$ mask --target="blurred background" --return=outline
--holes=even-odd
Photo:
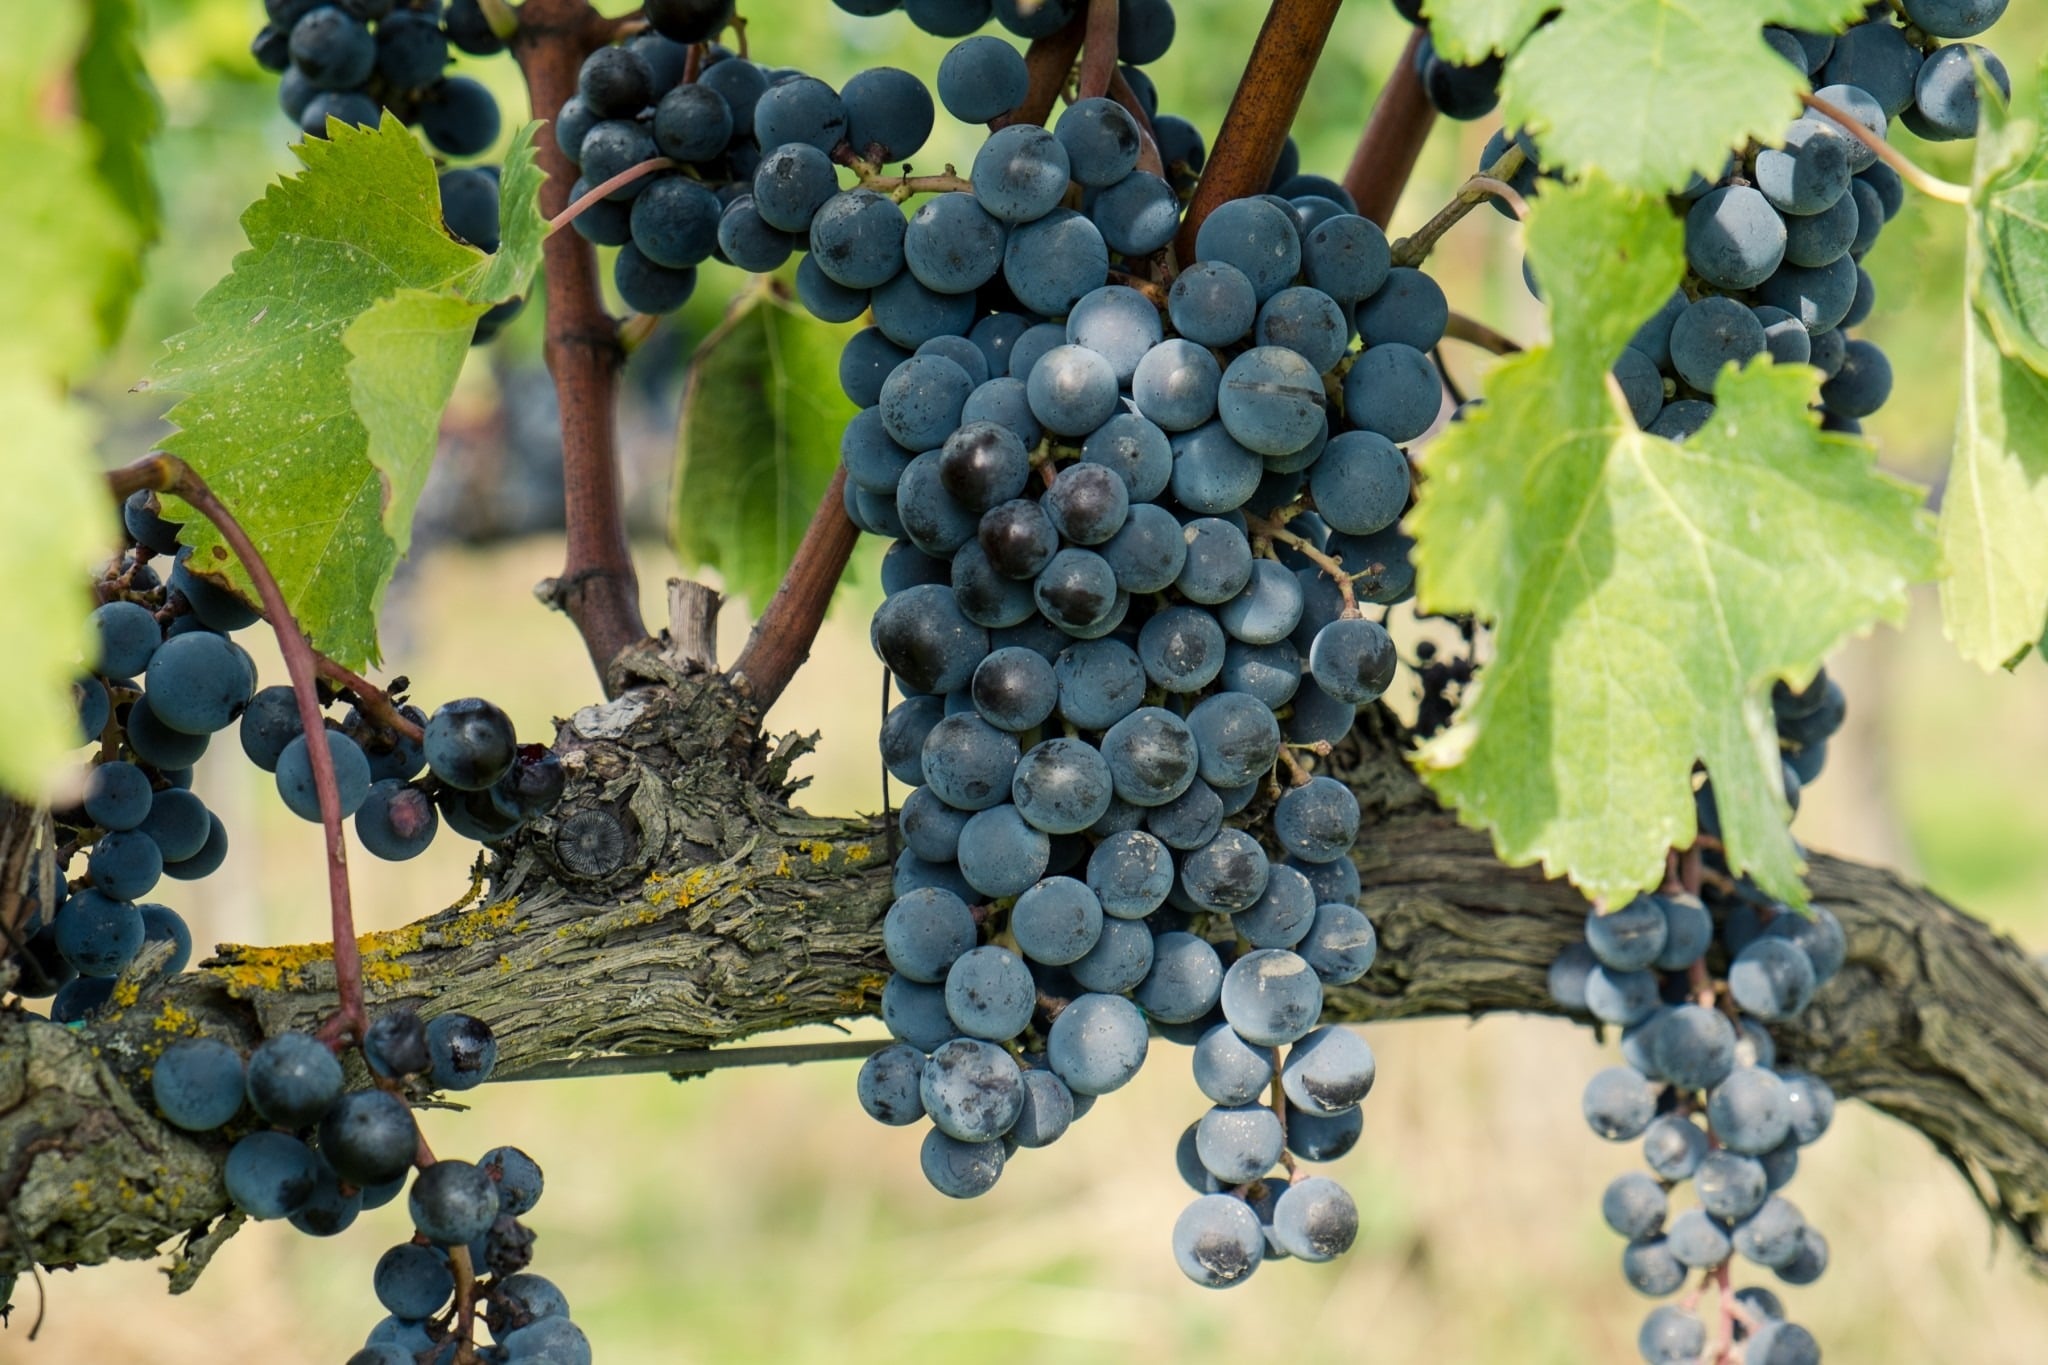
[[[524,1147],[548,1172],[535,1269],[559,1283],[605,1362],[1209,1362],[1629,1362],[1646,1303],[1625,1286],[1597,1196],[1635,1152],[1595,1140],[1578,1116],[1581,1085],[1605,1060],[1585,1032],[1540,1018],[1407,1023],[1368,1030],[1381,1062],[1362,1145],[1332,1170],[1356,1195],[1365,1221],[1358,1248],[1333,1265],[1275,1264],[1227,1295],[1192,1288],[1172,1265],[1166,1234],[1188,1193],[1173,1170],[1173,1143],[1204,1106],[1172,1048],[1050,1151],[1016,1162],[990,1197],[958,1205],[931,1192],[917,1171],[917,1130],[882,1130],[854,1105],[852,1064],[720,1074],[682,1084],[651,1078],[489,1086],[426,1120],[437,1151],[472,1156],[503,1142]],[[1899,866],[2037,950],[2048,949],[2048,673],[2031,660],[2013,676],[1983,677],[1953,657],[1927,591],[1904,629],[1851,643],[1832,664],[1851,696],[1851,720],[1796,826],[1809,845]],[[539,359],[537,307],[471,361],[448,417],[443,454],[384,624],[385,654],[424,699],[489,694],[531,735],[598,695],[578,641],[527,590],[561,565],[553,394]],[[1805,1162],[1792,1194],[1834,1244],[1834,1267],[1818,1286],[1785,1294],[1835,1362],[2041,1362],[2048,1333],[2048,1289],[1994,1238],[1965,1186],[1914,1133],[1852,1105]],[[0,1340],[0,1362],[340,1363],[380,1315],[368,1279],[380,1250],[410,1234],[402,1207],[385,1207],[325,1245],[278,1225],[251,1226],[228,1244],[193,1293],[173,1299],[143,1263],[52,1276],[41,1340],[23,1341],[32,1301]],[[91,395],[109,420],[108,461],[140,455],[161,430],[162,399],[129,392],[243,243],[235,219],[292,160],[273,80],[246,57],[259,0],[149,0],[148,58],[169,114],[157,155],[168,225],[126,340]],[[1893,470],[1933,485],[1948,452],[1958,382],[1961,216],[1917,199],[1887,231],[1869,265],[1881,294],[1867,331],[1889,350],[1900,382],[1871,430]],[[324,932],[317,830],[286,814],[253,766],[203,764],[198,785],[233,832],[227,868],[177,901],[201,942],[298,942]],[[823,813],[878,809],[878,677],[864,631],[877,590],[870,545],[804,672],[770,716],[771,729],[821,732],[806,803]],[[690,355],[743,277],[710,265],[688,310],[663,324],[627,367],[622,427],[649,620],[662,619],[662,585],[679,567],[663,541],[675,414]],[[946,44],[916,33],[902,15],[857,21],[822,0],[744,0],[755,57],[838,80],[880,62],[931,75]],[[1336,176],[1406,32],[1383,0],[1345,5],[1296,129],[1305,169]],[[1212,135],[1264,7],[1239,0],[1177,0],[1181,37],[1152,73],[1163,101]],[[1511,223],[1482,211],[1452,232],[1430,264],[1458,308],[1526,341],[1540,335],[1541,311],[1522,286]],[[467,886],[465,846],[446,839],[413,864],[353,860],[363,927],[392,927],[453,901]],[[1491,123],[1439,125],[1394,227],[1412,230],[1476,163]],[[2017,73],[2048,49],[2048,6],[2017,5],[1989,39]],[[509,60],[467,60],[518,124],[525,105]],[[943,119],[920,170],[969,159],[976,141]],[[1900,131],[1907,153],[1953,178],[1967,178],[1967,150],[1921,147]],[[724,658],[736,655],[750,604],[733,602],[723,617]],[[1449,365],[1469,390],[1485,357],[1455,349]]]

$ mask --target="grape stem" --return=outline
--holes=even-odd
[[[1344,618],[1356,618],[1360,614],[1355,595],[1354,579],[1339,560],[1318,549],[1312,542],[1277,523],[1247,514],[1246,518],[1255,536],[1262,540],[1288,545],[1314,564],[1336,584],[1344,605],[1343,614]]]
[[[1058,32],[1033,41],[1025,53],[1029,79],[1026,97],[1016,109],[991,121],[991,130],[1017,123],[1044,124],[1065,86],[1083,42],[1087,15],[1078,13]]]
[[[1415,267],[1427,258],[1439,240],[1454,226],[1489,197],[1503,197],[1520,217],[1527,212],[1526,201],[1506,183],[1523,169],[1528,158],[1519,145],[1511,143],[1503,154],[1480,172],[1468,178],[1451,200],[1414,234],[1395,243],[1391,256],[1396,266]]]
[[[1226,202],[1257,195],[1266,189],[1342,0],[1274,0],[1252,49],[1192,201],[1188,205],[1177,241],[1180,260],[1194,260],[1198,230],[1209,214]]]
[[[1363,130],[1342,183],[1358,206],[1358,212],[1384,229],[1390,220],[1438,115],[1421,82],[1417,61],[1427,30],[1417,26],[1395,64]]]
[[[159,451],[109,475],[109,485],[118,499],[144,489],[178,496],[211,523],[230,547],[255,587],[282,654],[289,675],[311,767],[324,837],[338,1009],[320,1029],[321,1039],[338,1052],[348,1037],[361,1038],[366,1026],[361,966],[354,925],[339,797],[332,755],[327,744],[313,742],[326,731],[317,691],[317,659],[296,622],[278,584],[252,539],[203,478],[180,459]]]
[[[631,166],[590,189],[548,220],[547,235],[551,237],[570,225],[585,212],[618,189],[659,171],[675,168],[678,163],[669,158],[658,156]]]
[[[917,193],[972,192],[972,182],[959,176],[954,166],[948,164],[943,174],[919,176],[908,175],[886,176],[863,169],[859,181],[860,186],[887,195],[897,203],[901,203]]]
[[[1078,80],[1078,92],[1081,98],[1108,97],[1113,80],[1118,73],[1119,0],[1089,0],[1085,21],[1081,65]]]
[[[1951,204],[1966,205],[1971,201],[1971,187],[1941,179],[1917,165],[1882,137],[1872,132],[1840,107],[1809,92],[1801,95],[1805,106],[1830,120],[1842,131],[1869,149],[1914,188],[1934,199]]]
[[[623,357],[616,324],[603,308],[592,245],[576,234],[555,232],[545,242],[546,329],[544,351],[561,407],[566,540],[564,570],[539,588],[543,600],[565,612],[574,623],[602,683],[610,690],[610,665],[622,652],[648,638],[638,599],[637,570],[626,538],[616,446],[614,406],[617,372]],[[512,49],[527,83],[533,118],[552,122],[575,89],[583,57],[611,40],[621,23],[598,15],[585,0],[524,0]],[[577,171],[551,136],[536,143],[539,163],[548,176],[540,191],[542,212],[551,218],[564,212]]]
[[[764,712],[774,704],[807,657],[860,533],[846,514],[844,503],[845,469],[837,467],[782,579],[728,676]]]
[[[1732,1360],[1735,1348],[1734,1331],[1735,1320],[1733,1311],[1734,1303],[1732,1294],[1729,1261],[1724,1259],[1712,1272],[1717,1290],[1717,1302],[1720,1325],[1720,1332],[1716,1358],[1720,1365],[1725,1365]]]
[[[1484,323],[1463,314],[1452,312],[1449,316],[1444,335],[1448,338],[1455,339],[1478,347],[1499,356],[1519,354],[1524,348],[1518,343]]]
[[[416,742],[423,742],[423,731],[420,725],[404,715],[391,700],[389,693],[348,668],[314,650],[314,659],[318,674],[348,691],[353,695],[360,710],[381,726]]]

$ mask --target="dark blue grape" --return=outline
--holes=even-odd
[[[118,975],[139,949],[145,936],[141,915],[132,903],[112,898],[100,890],[88,888],[71,895],[58,910],[52,922],[55,944],[63,959],[83,977],[110,978]]]
[[[486,1234],[499,1214],[499,1201],[494,1183],[480,1167],[464,1161],[444,1159],[424,1168],[414,1180],[408,1196],[408,1210],[418,1231],[430,1241],[446,1246],[465,1245]]]
[[[281,1127],[302,1128],[315,1124],[340,1095],[344,1079],[340,1065],[325,1046],[306,1033],[287,1032],[265,1040],[250,1057],[247,1069],[248,1099],[259,1114]]]
[[[484,1021],[463,1013],[445,1013],[428,1022],[427,1035],[431,1062],[430,1077],[435,1088],[447,1090],[467,1090],[488,1080],[497,1060],[498,1044],[489,1027]]]
[[[1009,223],[1028,223],[1050,214],[1065,196],[1070,178],[1070,160],[1066,149],[1052,133],[1033,124],[1014,124],[991,135],[976,155],[970,174],[976,198],[989,213]]]
[[[921,888],[895,900],[883,922],[883,945],[892,967],[907,978],[926,983],[942,983],[954,960],[977,944],[977,927],[968,906],[956,896],[935,888]]]
[[[874,1052],[864,1061],[857,1078],[857,1093],[863,1109],[879,1122],[893,1126],[906,1125],[926,1116],[919,1088],[927,1058],[915,1048],[898,1043]]]
[[[167,861],[163,869],[164,875],[181,880],[201,880],[219,869],[226,857],[227,839],[225,828],[218,817],[209,813],[209,827],[206,839],[200,850],[189,858],[173,862]]]
[[[1196,259],[1205,262],[1219,261],[1237,268],[1251,283],[1255,299],[1260,303],[1293,281],[1300,268],[1300,240],[1286,211],[1263,199],[1248,199],[1226,202],[1209,215],[1197,232]]]
[[[1029,77],[1023,58],[1012,45],[996,37],[971,37],[953,47],[941,61],[937,74],[938,97],[953,117],[964,123],[985,123],[1021,104],[1027,93]]]
[[[955,960],[947,974],[944,990],[946,1010],[958,1033],[998,1043],[1015,1037],[1029,1024],[1037,995],[1030,971],[1019,957],[1005,948],[991,945],[972,949]]]
[[[289,1218],[313,1196],[320,1177],[320,1159],[303,1143],[287,1134],[266,1130],[252,1133],[235,1143],[227,1155],[222,1177],[230,1198],[244,1212],[257,1219]]]
[[[1078,1096],[1097,1096],[1119,1089],[1140,1071],[1148,1049],[1145,1017],[1133,1003],[1117,995],[1090,992],[1068,1003],[1053,1020],[1047,1035],[1047,1062],[1053,1072]]]
[[[226,727],[251,696],[250,677],[235,646],[222,636],[199,630],[166,640],[151,657],[146,677],[151,712],[160,723],[186,734],[207,735]]]
[[[1069,312],[1082,297],[1105,284],[1108,276],[1108,249],[1098,228],[1086,217],[1071,210],[1057,207],[1043,216],[1012,228],[1004,249],[1003,279],[1013,295],[1025,308],[1054,317]]]
[[[293,739],[280,754],[276,770],[276,782],[279,795],[289,810],[307,820],[317,822],[322,818],[307,740],[303,734]],[[340,815],[343,819],[358,812],[367,798],[370,785],[369,764],[354,740],[334,730],[322,731],[333,763]],[[433,732],[429,730],[429,745],[433,745]]]
[[[756,140],[763,149],[785,149],[792,145],[807,146],[822,154],[830,154],[847,136],[847,113],[840,96],[825,83],[812,77],[800,75],[771,84],[755,103],[753,121]]]
[[[481,698],[466,698],[442,704],[423,729],[426,760],[435,777],[451,787],[468,791],[488,789],[509,771],[516,755],[516,739],[511,722],[502,710]]]
[[[225,1125],[239,1112],[244,1094],[244,1075],[241,1055],[229,1045],[212,1038],[181,1039],[165,1049],[154,1065],[151,1076],[152,1096],[160,1113],[172,1124],[189,1131],[207,1132]]]
[[[143,674],[163,640],[162,629],[149,609],[133,602],[115,601],[103,604],[93,612],[90,619],[96,636],[96,670],[105,677],[137,677]]]
[[[1346,413],[1357,427],[1380,434],[1399,444],[1419,437],[1434,423],[1442,405],[1442,381],[1430,359],[1420,351],[1398,342],[1375,346],[1360,355],[1346,375],[1343,390]]]
[[[398,779],[386,779],[372,784],[354,819],[358,838],[374,856],[387,861],[403,861],[416,856],[429,846],[438,830],[439,820],[432,801],[420,790]]]
[[[380,1257],[373,1272],[373,1289],[379,1302],[395,1317],[416,1321],[432,1317],[445,1307],[454,1292],[454,1275],[446,1257],[430,1247],[408,1242],[391,1248]]]
[[[117,901],[133,901],[148,893],[156,884],[163,872],[163,855],[156,842],[140,831],[118,831],[102,835],[88,856],[87,873],[92,883],[100,892]]]
[[[88,773],[82,804],[86,815],[92,822],[109,831],[133,830],[148,818],[153,800],[150,778],[139,768],[131,763],[115,761],[95,765]]]
[[[495,99],[485,86],[467,77],[455,76],[440,80],[427,90],[419,108],[419,126],[436,149],[453,157],[476,156],[487,150],[500,134],[501,116]]]

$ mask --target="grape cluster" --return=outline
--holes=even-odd
[[[544,1183],[539,1165],[516,1147],[496,1147],[475,1162],[425,1159],[409,1099],[434,1091],[466,1091],[490,1078],[498,1047],[486,1023],[454,1012],[424,1022],[411,1010],[393,1010],[374,1019],[362,1040],[363,1057],[375,1086],[349,1091],[337,1052],[311,1034],[290,1031],[268,1038],[247,1054],[213,1036],[181,1038],[164,1049],[149,1074],[152,1099],[165,1120],[186,1131],[232,1137],[222,1174],[232,1204],[251,1219],[284,1219],[309,1236],[332,1237],[350,1226],[361,1212],[391,1203],[411,1184],[407,1206],[418,1235],[382,1255],[371,1278],[374,1294],[387,1313],[348,1365],[446,1365],[457,1358],[455,1249],[464,1247],[476,1282],[471,1294],[497,1343],[478,1350],[478,1359],[508,1365],[523,1361],[588,1365],[592,1352],[554,1284],[528,1271],[535,1235],[521,1220],[537,1204]]]
[[[52,996],[52,1018],[73,1023],[108,1000],[116,980],[146,943],[165,940],[174,946],[163,973],[180,972],[191,957],[192,934],[176,910],[147,900],[163,878],[199,881],[222,866],[229,842],[222,822],[191,789],[193,769],[215,735],[235,726],[244,755],[275,778],[280,800],[307,821],[320,819],[306,737],[290,687],[259,687],[255,664],[231,633],[254,623],[258,615],[235,593],[191,568],[176,525],[163,519],[152,495],[138,492],[123,508],[131,545],[112,561],[96,585],[101,604],[92,612],[95,664],[75,685],[81,742],[96,744],[77,804],[53,811],[58,853],[49,882],[32,885],[18,990],[30,997]],[[558,758],[542,746],[518,746],[510,720],[495,705],[474,698],[449,702],[430,716],[404,705],[401,713],[424,730],[424,744],[384,725],[359,704],[322,732],[334,764],[341,806],[366,850],[389,861],[414,857],[431,843],[443,820],[460,835],[490,844],[506,839],[560,798],[564,777]],[[167,558],[172,566],[166,580],[155,567]]]
[[[1718,181],[1696,180],[1676,202],[1685,217],[1686,282],[1625,348],[1614,372],[1639,427],[1678,441],[1702,429],[1714,413],[1713,393],[1724,367],[1767,355],[1778,364],[1809,364],[1822,372],[1819,411],[1825,430],[1853,433],[1888,400],[1893,384],[1891,365],[1877,344],[1848,335],[1875,307],[1875,285],[1860,263],[1903,204],[1904,186],[1896,171],[1830,117],[1812,112],[1792,124],[1781,147],[1752,147],[1733,158]],[[1763,34],[1777,53],[1811,79],[1817,96],[1881,139],[1894,118],[1923,140],[1954,140],[1975,135],[1980,95],[1976,69],[2009,93],[2009,77],[1996,55],[1975,43],[1938,41],[1982,33],[2004,10],[2003,0],[1917,0],[1903,6],[1903,26],[1886,6],[1840,35],[1769,28]],[[1530,164],[1517,188],[1533,190],[1536,148],[1523,137]],[[1483,155],[1489,162],[1509,145],[1499,133]]]
[[[1836,1097],[1818,1076],[1780,1065],[1769,1024],[1795,1019],[1844,964],[1847,946],[1840,924],[1824,906],[1803,915],[1765,897],[1746,881],[1726,879],[1726,864],[1710,853],[1706,860],[1731,890],[1697,897],[1675,888],[1637,899],[1615,913],[1588,915],[1585,937],[1551,965],[1548,987],[1557,1003],[1620,1028],[1624,1064],[1598,1073],[1586,1088],[1582,1109],[1593,1131],[1612,1142],[1641,1140],[1648,1172],[1630,1171],[1612,1181],[1602,1198],[1606,1223],[1628,1240],[1621,1266],[1630,1285],[1653,1298],[1676,1293],[1692,1271],[1719,1284],[1724,1295],[1735,1257],[1772,1270],[1788,1285],[1809,1285],[1827,1269],[1829,1244],[1782,1192],[1797,1169],[1800,1148],[1817,1140],[1831,1122]],[[1790,803],[1818,773],[1845,712],[1841,688],[1823,673],[1803,690],[1777,687],[1773,698]],[[1723,1306],[1748,1365],[1819,1365],[1820,1347],[1807,1330],[1789,1321],[1775,1292],[1754,1286],[1735,1292]],[[1637,1340],[1650,1365],[1681,1365],[1709,1358],[1709,1327],[1684,1307],[1660,1306],[1646,1318]],[[1711,786],[1702,784],[1698,798],[1702,833],[1719,834]],[[1688,1180],[1699,1205],[1673,1215],[1671,1196]]]
[[[872,1056],[858,1078],[862,1106],[885,1124],[929,1122],[921,1160],[933,1186],[957,1198],[985,1193],[1018,1149],[1043,1146],[1142,1067],[1152,1033],[1194,1048],[1195,1082],[1214,1107],[1183,1136],[1178,1164],[1199,1196],[1173,1229],[1177,1262],[1200,1285],[1238,1284],[1269,1256],[1325,1261],[1351,1245],[1358,1212],[1340,1185],[1294,1169],[1350,1149],[1375,1072],[1371,1049],[1351,1030],[1318,1026],[1325,987],[1357,981],[1378,948],[1349,855],[1362,816],[1350,789],[1311,768],[1392,683],[1399,659],[1385,628],[1360,607],[1405,600],[1414,579],[1397,523],[1411,496],[1407,443],[1437,422],[1444,391],[1429,354],[1445,328],[1444,297],[1421,272],[1393,266],[1387,240],[1333,185],[1224,203],[1199,228],[1193,260],[1174,277],[1160,253],[1180,228],[1173,185],[1137,168],[1144,139],[1120,103],[1081,98],[1049,129],[1016,123],[988,137],[965,180],[903,213],[890,197],[821,180],[809,195],[809,268],[852,297],[841,316],[873,315],[842,353],[841,384],[862,409],[842,438],[848,513],[863,530],[891,537],[871,640],[905,699],[887,714],[881,741],[887,769],[906,785],[881,1013],[897,1042]],[[1023,97],[1023,59],[1001,39],[971,37],[941,63],[938,97],[962,121],[985,120]]]
[[[489,89],[469,77],[445,75],[453,50],[486,57],[504,50],[504,42],[493,33],[475,0],[416,0],[264,0],[268,21],[251,44],[258,64],[281,75],[278,97],[282,110],[307,137],[325,138],[329,117],[346,124],[374,127],[387,108],[407,125],[418,125],[434,148],[451,157],[471,157],[486,151],[499,136],[502,115]],[[489,254],[500,244],[498,167],[483,165],[444,168],[438,177],[444,223],[455,236]],[[523,308],[523,298],[497,305],[478,320],[473,344],[486,344]]]

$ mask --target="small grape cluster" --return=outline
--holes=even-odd
[[[905,699],[887,714],[881,740],[887,770],[910,787],[884,944],[894,972],[882,995],[883,1021],[897,1040],[863,1065],[857,1091],[869,1114],[894,1126],[930,1119],[921,1160],[930,1183],[954,1198],[984,1194],[1019,1149],[1044,1146],[1142,1067],[1152,1032],[1194,1048],[1195,1081],[1214,1107],[1183,1136],[1179,1163],[1198,1196],[1173,1229],[1175,1259],[1197,1284],[1235,1285],[1271,1256],[1326,1261],[1352,1244],[1358,1211],[1340,1185],[1294,1168],[1350,1149],[1375,1072],[1371,1049],[1352,1031],[1319,1025],[1325,988],[1357,981],[1378,949],[1350,858],[1362,815],[1348,787],[1311,769],[1394,680],[1399,658],[1386,629],[1359,606],[1404,601],[1414,581],[1398,522],[1412,491],[1403,449],[1438,420],[1444,387],[1429,357],[1447,322],[1443,295],[1421,272],[1393,266],[1386,237],[1320,177],[1293,199],[1272,195],[1224,203],[1200,225],[1193,261],[1173,277],[1161,252],[1180,228],[1174,186],[1138,168],[1143,142],[1135,116],[1114,100],[1081,98],[1049,130],[1019,122],[989,136],[964,182],[904,213],[890,198],[825,175],[798,202],[818,272],[874,319],[843,350],[841,384],[862,409],[842,438],[848,513],[863,530],[891,537],[871,640]],[[999,38],[969,37],[939,67],[939,100],[961,121],[986,121],[1023,99],[1023,59]]]
[[[452,49],[483,57],[504,51],[504,44],[492,30],[475,0],[416,0],[265,0],[268,21],[251,44],[259,65],[280,74],[279,104],[307,137],[325,138],[330,116],[345,124],[374,127],[387,108],[408,125],[418,125],[435,148],[451,157],[471,157],[486,151],[498,137],[502,117],[490,90],[470,77],[445,75]],[[490,254],[500,247],[499,168],[484,165],[444,168],[438,177],[444,222],[456,237]],[[478,320],[473,344],[486,344],[523,308],[523,298],[499,304]]]
[[[1853,433],[1888,400],[1893,384],[1891,365],[1876,343],[1848,335],[1875,307],[1875,285],[1860,263],[1903,204],[1904,186],[1897,172],[1834,119],[1813,111],[1790,126],[1782,147],[1753,147],[1734,158],[1718,181],[1695,180],[1678,202],[1685,215],[1686,284],[1635,336],[1614,371],[1639,427],[1677,441],[1702,429],[1714,413],[1713,393],[1724,367],[1767,355],[1779,364],[1809,364],[1823,373],[1819,410],[1825,430]],[[1914,0],[1903,5],[1903,26],[1888,6],[1873,6],[1872,17],[1839,35],[1771,28],[1763,33],[1777,53],[1814,81],[1815,96],[1881,140],[1894,118],[1922,139],[1944,142],[1974,136],[1979,109],[1978,69],[2009,94],[2010,80],[1997,56],[1975,43],[1940,44],[1938,39],[1979,34],[2004,11],[2003,0]]]
[[[365,1211],[393,1202],[412,1180],[407,1205],[418,1235],[381,1256],[371,1281],[386,1313],[348,1365],[446,1365],[456,1359],[464,1326],[455,1300],[459,1274],[476,1277],[469,1291],[470,1313],[480,1306],[498,1344],[479,1349],[479,1359],[511,1365],[521,1361],[589,1364],[591,1349],[554,1284],[528,1271],[535,1234],[520,1221],[537,1204],[544,1183],[539,1165],[516,1147],[495,1148],[477,1161],[435,1160],[425,1151],[408,1099],[416,1093],[468,1090],[488,1079],[496,1063],[497,1043],[486,1023],[466,1014],[446,1013],[426,1022],[403,1008],[375,1018],[362,1039],[362,1056],[375,1085],[349,1091],[337,1051],[312,1034],[287,1031],[264,1040],[246,1056],[226,1041],[204,1036],[179,1039],[164,1049],[150,1071],[151,1096],[164,1119],[185,1131],[233,1137],[222,1173],[234,1207],[253,1219],[284,1219],[311,1237],[336,1236]],[[456,1266],[450,1252],[465,1249],[467,1266]]]
[[[77,805],[53,810],[57,847],[49,884],[32,884],[18,989],[29,997],[51,996],[53,1019],[74,1023],[107,1001],[119,977],[147,942],[172,943],[164,974],[177,973],[191,960],[191,931],[174,909],[145,900],[164,877],[190,881],[212,875],[227,857],[227,829],[191,789],[193,769],[215,735],[235,725],[244,755],[275,778],[281,801],[302,819],[320,819],[308,744],[290,687],[259,687],[254,661],[231,635],[259,618],[237,594],[190,568],[189,554],[149,493],[137,493],[123,507],[131,545],[112,561],[96,585],[101,602],[90,618],[96,642],[94,668],[76,683],[80,742],[96,744]],[[430,716],[401,703],[397,711],[424,733],[422,742],[384,724],[360,703],[324,732],[343,810],[367,851],[388,861],[414,857],[431,843],[443,819],[460,835],[490,844],[504,840],[559,800],[565,778],[559,760],[541,745],[518,746],[510,720],[493,704],[474,698],[447,703]],[[83,858],[83,877],[71,885],[71,863]],[[167,557],[173,563],[167,580],[154,567]]]
[[[1826,1132],[1836,1099],[1823,1079],[1779,1064],[1768,1024],[1795,1019],[1844,964],[1847,944],[1837,918],[1822,905],[1803,915],[1767,898],[1708,853],[1716,887],[1703,899],[1673,887],[1608,914],[1589,914],[1584,942],[1572,945],[1551,967],[1548,987],[1557,1003],[1619,1027],[1625,1064],[1596,1074],[1584,1093],[1584,1114],[1593,1131],[1612,1142],[1640,1139],[1649,1174],[1631,1170],[1610,1183],[1601,1203],[1606,1222],[1627,1240],[1622,1271],[1632,1287],[1654,1298],[1676,1293],[1694,1270],[1718,1286],[1727,1339],[1744,1343],[1744,1365],[1818,1365],[1821,1350],[1809,1331],[1789,1321],[1777,1295],[1759,1286],[1730,1293],[1729,1272],[1735,1256],[1773,1270],[1787,1285],[1809,1285],[1827,1269],[1828,1242],[1781,1192],[1798,1168],[1799,1150]],[[1776,688],[1774,701],[1790,800],[1817,774],[1845,713],[1841,689],[1823,673],[1805,689]],[[1709,1328],[1686,1305],[1653,1309],[1639,1332],[1638,1346],[1649,1365],[1686,1365],[1709,1358]],[[1671,1217],[1671,1193],[1689,1180],[1700,1204]],[[1719,831],[1710,785],[1699,792],[1702,832]]]

